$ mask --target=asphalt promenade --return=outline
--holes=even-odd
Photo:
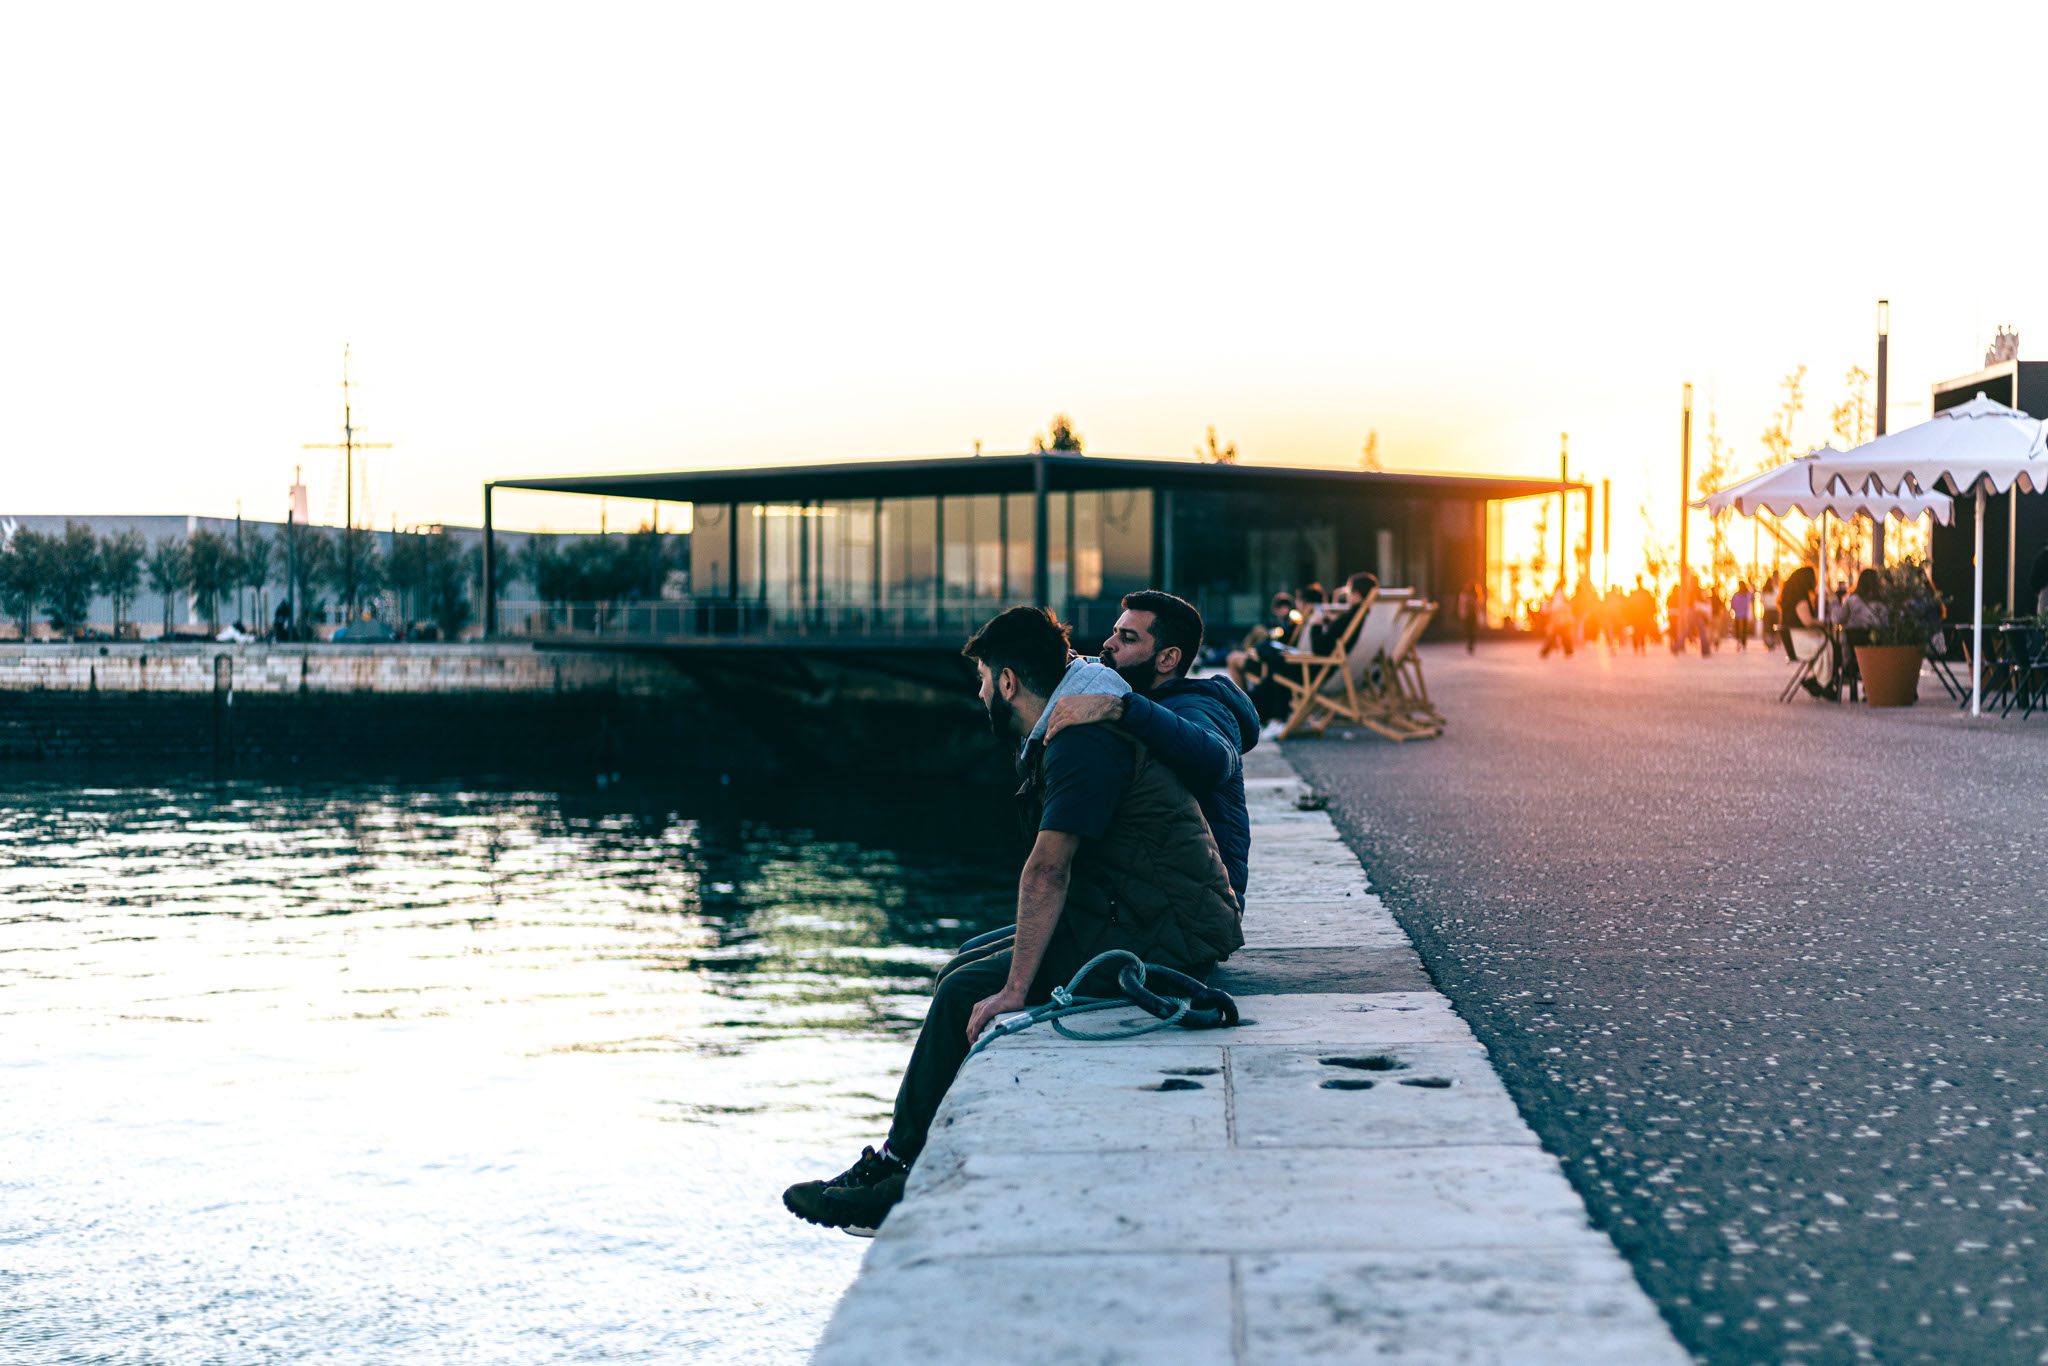
[[[1429,686],[1451,720],[1444,739],[1396,746],[1364,737],[1288,745],[1289,758],[1333,800],[1329,810],[1434,979],[1487,1049],[1514,1099],[1687,1348],[1709,1363],[2037,1363],[2048,1355],[2048,879],[2048,720],[1959,716],[1930,678],[1910,711],[1775,701],[1782,655],[1537,657],[1533,644],[1426,650]]]
[[[1590,1226],[1584,1204],[1520,1116],[1471,1031],[1427,981],[1420,962],[1325,812],[1298,803],[1305,786],[1272,747],[1248,757],[1247,785],[1253,832],[1245,947],[1216,979],[1239,999],[1245,1022],[1225,1032],[1169,1031],[1113,1042],[1068,1042],[1043,1025],[971,1059],[949,1093],[904,1200],[884,1225],[813,1357],[818,1366],[897,1366],[974,1361],[989,1366],[1273,1366],[1338,1361],[1519,1366],[1679,1366],[1686,1357],[1610,1242]]]

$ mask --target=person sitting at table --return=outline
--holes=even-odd
[[[1811,566],[1801,566],[1788,575],[1779,596],[1780,636],[1789,659],[1796,663],[1809,658],[1813,660],[1812,672],[1801,681],[1801,686],[1815,698],[1839,701],[1834,653],[1817,607],[1818,578]]]
[[[1852,632],[1866,632],[1888,625],[1888,612],[1881,600],[1882,588],[1880,579],[1874,568],[1864,568],[1859,575],[1854,588],[1833,610],[1832,616],[1835,623]],[[1867,639],[1859,642],[1852,638],[1850,643],[1868,643]]]

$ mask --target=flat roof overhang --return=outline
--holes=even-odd
[[[1037,467],[1043,462],[1049,491],[1141,487],[1251,493],[1370,493],[1496,500],[1585,491],[1586,483],[1500,476],[1366,472],[1324,468],[1209,464],[1149,458],[1075,455],[1062,453],[840,462],[831,464],[492,480],[488,487],[678,502],[792,502],[829,499],[1023,492],[1034,490]]]

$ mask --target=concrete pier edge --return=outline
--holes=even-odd
[[[903,1201],[883,1227],[817,1345],[815,1366],[973,1361],[986,1365],[1272,1366],[1311,1361],[1661,1366],[1691,1361],[1519,1113],[1475,1037],[1424,975],[1415,951],[1324,812],[1297,809],[1301,779],[1272,746],[1246,756],[1253,835],[1245,947],[1216,979],[1239,998],[1246,1024],[1214,1033],[1173,1030],[1115,1043],[1065,1041],[1045,1026],[1000,1042],[968,1063],[949,1095]]]

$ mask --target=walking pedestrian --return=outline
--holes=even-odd
[[[1469,655],[1475,652],[1479,629],[1483,588],[1478,582],[1471,582],[1461,591],[1458,601],[1458,613]]]
[[[1746,647],[1753,623],[1754,605],[1754,595],[1746,580],[1738,581],[1737,589],[1731,601],[1734,636],[1739,652],[1746,652]]]

